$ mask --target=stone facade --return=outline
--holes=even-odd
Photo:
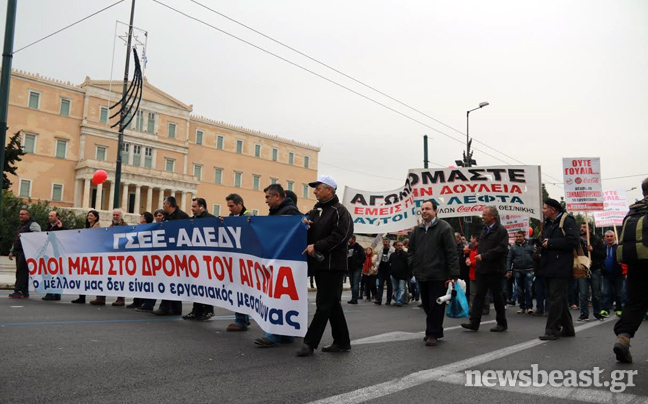
[[[267,214],[263,190],[268,185],[275,182],[297,193],[299,209],[306,213],[316,202],[306,183],[317,179],[318,147],[246,129],[192,114],[193,106],[185,104],[153,86],[145,80],[141,104],[124,135],[120,206],[132,224],[142,211],[152,211],[161,207],[164,196],[174,195],[182,209],[190,213],[190,200],[195,197],[205,198],[212,213],[228,215],[225,196],[237,192],[243,197],[246,207],[262,215]],[[79,86],[19,71],[12,71],[7,137],[20,130],[23,146],[28,153],[18,165],[18,177],[12,177],[12,192],[25,198],[51,201],[51,205],[86,211],[92,208],[100,211],[102,222],[109,222],[115,190],[113,185],[117,153],[117,128],[110,128],[119,119],[109,117],[118,111],[108,107],[121,98],[122,83],[87,79]],[[108,180],[99,186],[90,181],[95,171],[101,169],[108,173]]]

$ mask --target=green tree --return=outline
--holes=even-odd
[[[16,175],[16,169],[17,171],[16,163],[22,161],[21,156],[26,155],[20,144],[20,131],[14,134],[11,138],[5,149],[3,173],[3,189],[9,189],[13,183],[9,179],[7,174]]]
[[[12,193],[6,190],[2,190],[2,206],[0,212],[0,255],[8,255],[10,249],[14,241],[16,230],[20,224],[18,216],[20,209],[27,208],[30,212],[33,218],[41,227],[44,230],[48,228],[48,215],[51,210],[55,210],[59,212],[61,220],[67,229],[80,229],[84,227],[85,223],[85,215],[77,215],[73,212],[66,209],[55,207],[50,207],[48,201],[43,202],[39,201],[34,202],[30,199],[25,203],[21,198],[17,197]]]

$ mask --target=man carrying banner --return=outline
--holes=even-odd
[[[251,212],[245,208],[243,198],[237,194],[233,193],[226,196],[226,202],[230,212],[229,216],[253,216],[252,212]],[[235,313],[235,322],[228,325],[225,331],[232,332],[247,331],[250,324],[249,315],[241,313]]]
[[[347,243],[349,238],[353,233],[353,221],[348,211],[340,202],[336,195],[337,183],[331,176],[323,175],[317,181],[309,183],[309,186],[315,188],[314,193],[318,202],[309,215],[308,246],[304,252],[308,254],[308,261],[309,271],[315,274],[317,286],[316,311],[309,327],[302,346],[296,355],[301,357],[310,356],[319,345],[327,324],[330,320],[333,343],[329,346],[322,348],[322,352],[345,352],[351,349],[349,332],[341,303],[344,276],[347,269]]]
[[[493,206],[486,206],[482,212],[482,218],[485,226],[480,235],[477,253],[475,257],[476,265],[476,280],[477,290],[470,316],[470,322],[461,324],[462,328],[478,331],[481,320],[484,301],[488,291],[492,292],[496,314],[497,325],[489,331],[494,332],[502,332],[507,330],[506,313],[502,291],[502,280],[504,275],[508,270],[506,263],[508,252],[508,231],[500,224],[498,210]]]
[[[459,277],[459,265],[454,236],[452,227],[446,222],[437,218],[437,206],[431,199],[421,203],[421,217],[423,222],[414,228],[411,235],[408,250],[408,258],[409,266],[417,280],[419,284],[422,305],[426,315],[425,346],[436,346],[438,338],[443,338],[443,322],[445,314],[445,304],[440,305],[435,302],[438,297],[445,295],[447,289],[446,282]]]
[[[266,203],[269,207],[269,216],[302,215],[292,199],[286,197],[283,187],[279,184],[272,184],[264,189]],[[256,345],[262,348],[267,348],[279,346],[280,343],[290,343],[294,342],[294,337],[292,336],[279,335],[266,332],[262,338],[257,338],[254,342]]]
[[[615,325],[614,331],[617,336],[613,349],[618,361],[624,363],[632,363],[632,356],[629,349],[630,345],[630,339],[634,337],[635,333],[641,324],[644,316],[648,309],[648,250],[648,177],[641,183],[644,199],[630,206],[630,210],[624,219],[622,230],[617,251],[617,259],[628,266],[627,277],[627,303],[622,312],[621,317]]]
[[[163,208],[165,215],[165,221],[189,219],[188,214],[183,211],[178,207],[176,199],[174,196],[166,196],[163,202]],[[158,309],[151,313],[158,316],[177,315],[181,315],[182,309],[182,302],[178,301],[162,300]]]
[[[48,232],[55,231],[67,230],[65,226],[60,219],[61,219],[60,215],[57,211],[53,210],[49,212],[48,221],[49,225],[47,230]],[[61,301],[61,293],[47,293],[41,300],[48,301]]]
[[[27,208],[24,208],[19,211],[19,217],[20,225],[17,230],[8,258],[12,261],[15,256],[16,260],[16,280],[13,293],[8,296],[11,298],[17,299],[28,298],[29,296],[29,273],[23,249],[22,243],[20,238],[23,233],[36,232],[40,232],[42,227],[32,219],[31,214]]]
[[[545,334],[539,337],[540,340],[555,340],[561,337],[575,337],[575,332],[569,307],[566,298],[567,293],[570,283],[573,278],[573,271],[574,249],[579,245],[579,228],[574,218],[568,215],[557,200],[549,198],[545,201],[543,207],[543,213],[545,217],[544,229],[538,242],[541,246],[538,274],[545,278],[549,293],[549,308],[545,330]],[[562,215],[566,216],[561,226]]]
[[[194,302],[190,313],[182,316],[183,319],[188,320],[192,320],[207,321],[214,316],[214,307],[211,305]],[[193,198],[191,206],[192,213],[194,214],[193,219],[212,218],[215,216],[207,211],[206,199],[202,198]]]
[[[123,220],[123,214],[121,209],[114,209],[112,212],[112,221],[110,227],[125,226],[129,225]],[[105,305],[105,296],[96,296],[96,298],[90,302],[91,305],[100,306]],[[112,306],[119,306],[117,307],[125,306],[125,297],[118,297],[112,304]]]

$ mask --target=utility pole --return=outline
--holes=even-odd
[[[2,58],[2,69],[0,83],[0,167],[4,172],[6,138],[8,115],[8,109],[10,90],[11,71],[13,52],[13,47],[17,4],[17,0],[8,0],[3,51]],[[0,176],[0,209],[2,205],[2,195],[1,191],[4,187],[4,181],[3,176]]]
[[[115,188],[113,204],[113,209],[118,209],[120,202],[122,158],[122,156],[124,125],[126,119],[127,109],[127,98],[129,75],[129,67],[134,18],[135,4],[136,0],[132,0],[131,11],[128,33],[125,68],[123,87],[122,106],[120,116],[117,155],[114,186]]]
[[[424,135],[424,167],[425,169],[429,168],[428,165],[429,162],[428,157],[428,136],[426,135]]]

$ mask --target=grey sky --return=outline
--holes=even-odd
[[[210,28],[200,24],[148,0],[137,0],[135,25],[148,31],[148,63],[146,75],[151,83],[184,102],[193,104],[195,114],[321,146],[319,172],[334,176],[341,185],[378,191],[396,188],[403,183],[408,169],[422,167],[422,134],[429,134],[431,167],[454,165],[465,147],[466,111],[486,100],[492,105],[471,113],[470,124],[478,165],[504,165],[483,151],[514,165],[518,163],[478,143],[478,140],[526,164],[541,164],[544,182],[562,182],[562,157],[600,157],[603,179],[648,173],[646,154],[648,144],[648,1],[408,1],[224,1],[200,0],[207,5],[348,74],[412,106],[462,132],[456,132],[273,43],[186,0],[159,0],[349,87],[462,141],[460,143]],[[127,23],[131,4],[128,0],[62,33],[15,54],[12,67],[80,84],[87,75],[96,80],[110,78],[116,19]],[[114,2],[110,0],[74,1],[21,0],[18,5],[15,50]],[[639,186],[643,177],[603,181],[603,189],[628,189]],[[113,79],[123,78],[124,45],[117,43]],[[561,186],[547,185],[550,195],[557,198],[564,194]],[[639,190],[628,193],[632,200],[640,197]],[[5,20],[6,2],[2,2],[1,19]]]

